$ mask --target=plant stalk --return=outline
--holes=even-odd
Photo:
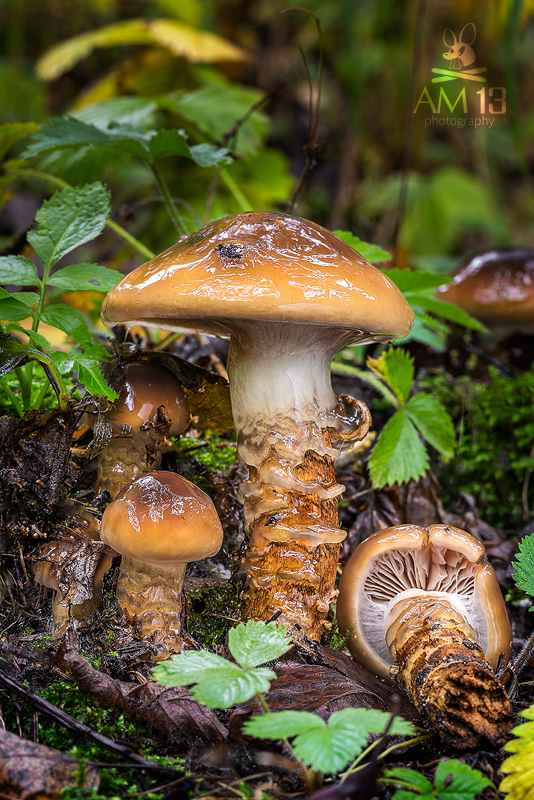
[[[150,166],[161,194],[170,217],[179,235],[187,235],[188,232],[182,216],[178,211],[174,203],[167,184],[158,165],[154,161]]]

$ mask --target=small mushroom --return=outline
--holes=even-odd
[[[113,556],[102,542],[75,536],[48,542],[41,547],[34,570],[34,579],[36,583],[53,590],[52,610],[53,616],[53,638],[60,639],[66,633],[70,622],[74,623],[89,619],[102,602],[103,582],[105,574],[111,568]]]
[[[484,323],[499,340],[516,332],[534,335],[534,250],[522,247],[497,248],[475,254],[464,261],[452,274],[453,283],[441,287],[438,294],[440,300],[453,303]]]
[[[238,436],[238,455],[249,468],[249,480],[241,485],[246,531],[246,549],[240,569],[245,579],[242,614],[245,618],[268,619],[274,615],[298,637],[320,638],[333,597],[340,544],[347,534],[338,527],[338,497],[345,489],[335,482],[334,458],[366,436],[371,419],[365,403],[343,395],[335,397],[330,382],[330,360],[337,351],[352,342],[387,342],[407,334],[413,324],[413,313],[396,286],[335,235],[316,224],[280,213],[256,211],[235,215],[210,224],[128,275],[106,296],[102,318],[107,325],[140,323],[172,330],[193,329],[230,337],[228,368],[233,416]]]
[[[104,512],[100,533],[102,540],[122,556],[117,588],[119,606],[124,617],[135,624],[141,639],[153,641],[159,648],[158,658],[165,658],[170,652],[180,652],[182,646],[181,619],[183,608],[183,586],[187,563],[213,556],[220,550],[223,538],[222,527],[211,499],[200,489],[176,473],[157,471],[141,477],[120,493]]]
[[[99,491],[108,490],[112,499],[122,490],[143,474],[159,469],[164,449],[165,437],[159,426],[149,423],[163,406],[170,425],[167,434],[175,436],[183,432],[189,424],[190,416],[188,403],[183,390],[169,371],[159,366],[145,363],[132,363],[124,366],[124,387],[107,416],[112,426],[112,438],[98,456],[98,471]],[[86,414],[89,424],[94,422],[94,415]]]
[[[348,646],[355,660],[383,679],[396,682],[405,692],[424,718],[429,718],[446,745],[458,750],[502,745],[509,736],[513,720],[510,702],[494,670],[507,663],[511,652],[512,634],[504,603],[494,571],[486,559],[483,545],[467,532],[445,525],[432,525],[427,529],[413,525],[401,525],[377,532],[355,549],[342,574],[337,609],[337,617],[341,631],[348,634]]]

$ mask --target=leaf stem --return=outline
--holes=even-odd
[[[68,189],[73,187],[61,178],[42,171],[25,168],[18,168],[12,170],[8,168],[7,173],[15,178],[25,178],[39,180],[50,184],[60,189]],[[106,226],[141,255],[148,260],[153,258],[155,254],[141,242],[133,236],[125,229],[113,220],[109,219]]]
[[[12,403],[15,410],[17,414],[21,417],[23,416],[24,410],[21,403],[19,399],[16,395],[9,387],[6,382],[1,382],[0,385],[2,389],[8,397]]]
[[[22,406],[25,411],[31,409],[31,381],[29,380],[24,367],[16,367],[15,372],[19,381],[21,390]]]
[[[400,405],[398,399],[392,391],[382,382],[380,378],[369,371],[363,370],[358,368],[338,361],[334,361],[331,367],[332,371],[341,374],[347,374],[358,378],[373,386],[376,390],[380,392],[383,396],[395,409],[399,409]]]
[[[223,181],[240,207],[241,211],[246,212],[251,210],[252,206],[242,192],[234,179],[224,167],[221,171],[220,176]]]
[[[166,181],[157,163],[153,161],[150,166],[166,207],[170,217],[176,229],[181,236],[188,233],[183,217],[178,211],[174,203]]]
[[[52,359],[43,353],[42,355],[32,354],[31,358],[41,363],[46,374],[57,396],[60,410],[64,412],[68,410],[68,404],[70,397],[67,387],[56,365]]]

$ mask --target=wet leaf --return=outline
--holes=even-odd
[[[91,291],[108,292],[123,276],[120,272],[92,263],[83,263],[64,267],[52,275],[48,280],[48,284],[66,291]]]
[[[34,800],[38,798],[50,798],[50,800],[59,800],[61,792],[64,788],[77,785],[76,772],[80,766],[78,760],[72,756],[39,744],[34,743],[6,731],[0,729],[0,789],[2,793],[24,800]],[[87,763],[85,767],[86,772],[83,789],[96,789],[99,784],[98,770]]]
[[[241,623],[229,631],[229,649],[235,660],[245,669],[250,669],[278,658],[293,647],[292,639],[287,636],[285,626],[277,627],[275,622],[268,623],[248,621],[246,625]]]
[[[69,672],[77,683],[81,691],[95,698],[101,705],[116,708],[150,723],[172,741],[191,745],[191,741],[199,741],[210,744],[227,738],[227,731],[214,713],[193,699],[190,691],[182,687],[176,688],[163,687],[151,681],[141,684],[126,683],[116,680],[95,669],[72,648],[62,645],[57,653],[57,665]]]
[[[372,264],[382,263],[391,260],[392,254],[377,245],[363,241],[348,231],[335,230],[333,233],[356,250],[362,257]]]
[[[38,286],[42,283],[38,277],[37,270],[32,261],[22,256],[12,256],[0,257],[0,283],[5,284],[11,284],[15,286]]]

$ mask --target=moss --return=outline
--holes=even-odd
[[[188,607],[188,626],[189,632],[194,639],[201,642],[208,648],[221,643],[225,638],[229,629],[239,622],[240,594],[240,589],[234,582],[230,581],[219,584],[185,588]]]

